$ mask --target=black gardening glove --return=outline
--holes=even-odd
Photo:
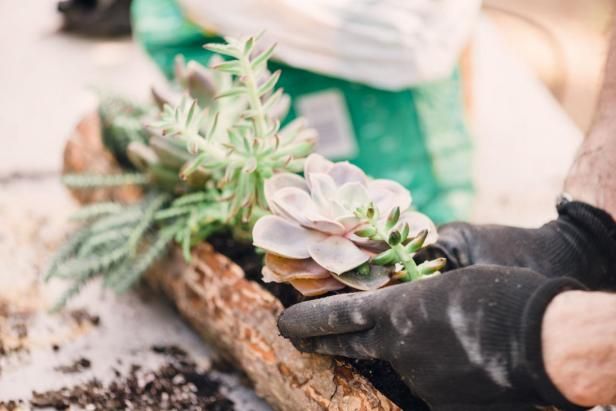
[[[446,257],[448,261],[447,269],[461,268],[475,264],[494,264],[507,266],[528,268],[552,278],[566,276],[576,279],[592,290],[616,290],[616,223],[606,212],[581,202],[562,201],[557,207],[559,217],[537,229],[528,229],[496,225],[473,225],[465,223],[450,223],[439,228],[439,241],[419,254],[419,259],[429,259],[437,257]]]
[[[285,310],[279,320],[279,327],[283,336],[290,338],[300,350],[363,359],[378,359],[388,361],[414,393],[436,410],[530,410],[536,405],[559,405],[563,410],[581,409],[566,401],[549,380],[543,366],[541,350],[541,323],[545,309],[552,298],[563,290],[581,288],[580,283],[568,278],[548,279],[527,269],[493,266],[473,266],[435,277],[389,287],[377,291],[346,294],[300,303]]]

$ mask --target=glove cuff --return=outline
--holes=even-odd
[[[612,247],[616,247],[616,223],[610,214],[603,210],[586,203],[578,201],[570,201],[562,198],[556,206],[559,216],[563,217],[566,216],[575,221],[591,233],[600,238],[608,240],[608,245]]]
[[[592,261],[593,266],[604,267],[600,275],[596,282],[591,288],[595,289],[594,285],[602,289],[616,289],[616,267],[616,223],[609,213],[583,202],[577,201],[570,201],[563,197],[559,201],[556,207],[559,215],[559,220],[563,220],[568,221],[577,227],[586,234],[583,241],[591,244],[598,252],[595,257],[603,261]]]
[[[553,405],[564,411],[575,411],[588,409],[572,403],[562,395],[553,383],[548,375],[544,365],[542,347],[542,326],[544,314],[551,300],[563,291],[586,289],[583,285],[577,281],[570,278],[558,278],[547,282],[534,292],[524,308],[522,327],[523,357],[525,361],[527,374],[532,380],[532,384],[541,399],[547,405]]]

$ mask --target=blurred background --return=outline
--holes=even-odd
[[[483,3],[480,16],[461,58],[467,117],[473,145],[472,174],[476,194],[469,218],[476,221],[495,221],[527,225],[539,223],[552,213],[552,203],[576,147],[590,123],[602,75],[601,70],[605,55],[607,27],[615,2],[608,0],[522,0],[515,2],[488,0]],[[96,105],[92,88],[111,90],[140,99],[147,99],[150,85],[163,82],[163,75],[137,42],[129,36],[97,37],[59,31],[63,17],[57,10],[57,0],[24,0],[17,3],[0,2],[2,64],[0,68],[0,137],[5,144],[0,156],[0,178],[4,181],[15,175],[34,175],[54,173],[59,169],[63,142],[79,118]],[[85,31],[98,23],[87,20],[71,29]],[[127,23],[120,20],[112,30],[123,31]]]
[[[0,401],[28,397],[33,389],[57,386],[75,377],[50,372],[57,365],[84,355],[103,360],[93,363],[87,377],[109,373],[109,363],[123,359],[153,366],[159,358],[148,348],[153,344],[179,344],[197,358],[209,359],[209,352],[168,307],[136,295],[112,296],[90,286],[73,304],[95,313],[102,325],[77,324],[71,315],[51,321],[44,310],[56,291],[40,288],[37,278],[49,255],[66,232],[66,217],[76,207],[58,181],[64,143],[79,120],[97,107],[94,89],[114,91],[138,100],[148,100],[152,84],[163,84],[170,71],[170,60],[178,50],[201,50],[203,39],[214,35],[193,9],[190,25],[173,0],[133,0],[133,38],[129,33],[129,1],[89,0],[83,10],[56,0],[22,0],[18,2],[0,1],[0,248]],[[438,221],[461,217],[476,221],[535,226],[554,216],[554,202],[576,150],[590,124],[602,79],[609,23],[616,4],[613,0],[485,0],[456,56],[454,74],[442,81],[421,83],[409,91],[417,105],[419,129],[425,134],[408,145],[418,144],[433,155],[433,163],[403,158],[409,165],[402,171],[427,169],[425,178],[441,189],[438,195],[414,185],[413,177],[359,154],[354,160],[370,172],[409,180],[416,202]],[[239,380],[232,379],[227,385],[240,393],[252,409],[267,409]],[[26,355],[8,356],[6,347],[18,347],[29,343]],[[363,92],[360,85],[323,82],[348,88],[345,93]],[[393,97],[371,86],[366,89],[374,99]],[[57,357],[49,348],[52,340],[64,347]],[[25,337],[19,332],[22,323],[32,327]],[[384,149],[386,140],[374,142],[374,150]],[[366,127],[357,135],[368,143]],[[383,108],[373,102],[371,113]],[[196,2],[182,1],[187,10]],[[443,90],[454,90],[442,98]],[[107,8],[117,2],[117,10]],[[91,13],[98,8],[103,14]]]

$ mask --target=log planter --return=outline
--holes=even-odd
[[[275,410],[397,410],[401,409],[346,362],[327,356],[301,353],[286,339],[280,336],[277,327],[277,319],[283,308],[282,302],[257,282],[247,279],[241,267],[214,249],[210,244],[204,243],[194,248],[192,262],[186,263],[178,249],[172,249],[167,258],[160,261],[146,274],[147,282],[166,296],[203,339],[218,349],[221,355],[244,372],[253,383],[257,394],[265,399]],[[116,170],[118,166],[113,157],[102,145],[99,116],[91,113],[81,121],[66,145],[64,155],[64,173],[89,172],[103,173]],[[73,193],[81,203],[106,200],[130,202],[138,199],[141,194],[139,189],[130,187],[118,189],[99,189]]]

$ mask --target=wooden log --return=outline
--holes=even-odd
[[[193,249],[193,257],[190,263],[185,262],[178,249],[172,249],[168,258],[156,264],[146,275],[148,282],[161,291],[172,301],[182,315],[207,342],[214,346],[233,364],[244,371],[254,384],[256,392],[277,410],[396,410],[400,409],[351,367],[331,357],[298,352],[288,340],[279,335],[277,319],[283,308],[279,300],[257,283],[246,279],[241,268],[204,242]],[[64,156],[64,172],[112,172],[119,167],[102,145],[98,118],[95,114],[84,118],[66,145]],[[75,195],[83,203],[108,199],[133,201],[138,193],[133,189],[118,190],[95,190]]]

